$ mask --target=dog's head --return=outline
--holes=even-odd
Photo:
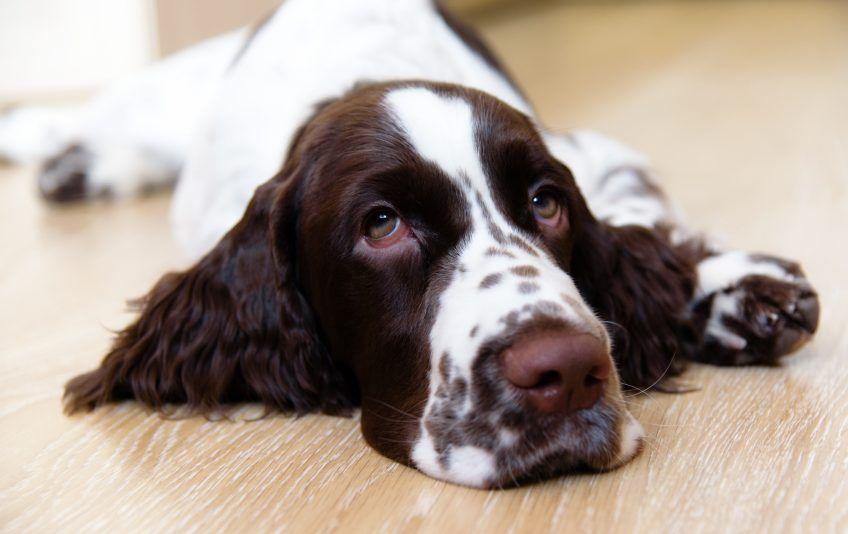
[[[533,121],[489,95],[460,87],[427,83],[366,85],[320,108],[296,135],[281,173],[258,189],[241,222],[191,270],[165,276],[143,301],[141,317],[121,334],[100,368],[69,383],[69,409],[85,409],[113,399],[133,397],[160,409],[165,403],[186,403],[202,412],[214,411],[227,402],[254,399],[281,410],[343,412],[361,403],[364,438],[381,453],[440,479],[475,486],[503,485],[580,466],[605,470],[635,456],[643,431],[624,407],[608,332],[583,297],[601,290],[587,285],[599,254],[610,246],[586,205],[568,169],[549,154]]]

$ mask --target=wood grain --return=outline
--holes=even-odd
[[[518,9],[479,21],[549,123],[557,127],[593,127],[620,137],[652,155],[672,194],[699,228],[722,235],[734,246],[771,251],[802,260],[823,301],[822,327],[815,341],[779,368],[718,369],[696,366],[685,377],[700,390],[684,395],[653,394],[629,399],[650,437],[644,454],[624,468],[607,474],[571,476],[507,492],[470,490],[437,482],[380,457],[362,442],[356,419],[278,416],[251,423],[256,407],[245,407],[233,421],[165,420],[127,403],[86,416],[66,418],[60,413],[60,387],[71,376],[96,364],[109,343],[110,331],[128,322],[123,300],[143,293],[164,270],[183,265],[167,227],[167,196],[54,210],[41,204],[34,195],[33,169],[0,169],[0,524],[5,532],[90,531],[423,531],[446,532],[525,531],[848,532],[848,295],[846,289],[848,190],[848,9],[843,2],[580,3]]]

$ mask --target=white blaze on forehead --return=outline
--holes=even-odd
[[[401,129],[418,154],[423,158],[437,164],[450,176],[456,178],[461,172],[476,180],[475,186],[485,186],[485,181],[474,135],[475,125],[473,111],[468,102],[457,97],[443,96],[423,87],[412,87],[391,91],[385,98],[386,103]],[[483,183],[479,183],[479,179],[484,179]]]
[[[385,98],[385,103],[406,138],[420,157],[435,164],[453,180],[465,194],[471,213],[475,234],[484,223],[483,209],[487,211],[497,226],[505,230],[511,226],[496,208],[479,154],[475,133],[476,123],[473,110],[469,102],[457,96],[442,95],[423,87],[409,87],[390,91]],[[484,202],[482,207],[478,201]]]

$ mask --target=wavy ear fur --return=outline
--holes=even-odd
[[[681,373],[689,356],[689,344],[683,342],[692,335],[687,314],[687,307],[696,283],[694,254],[684,248],[673,247],[670,243],[668,230],[635,226],[613,227],[593,220],[584,229],[575,245],[572,263],[572,274],[582,294],[605,322],[612,339],[614,356],[623,382],[628,386],[642,389],[653,387],[663,388],[664,379]]]
[[[241,221],[198,263],[186,271],[165,275],[144,298],[136,303],[141,312],[137,320],[118,334],[113,346],[97,369],[72,379],[65,388],[66,412],[89,411],[100,405],[121,399],[133,398],[160,411],[169,403],[185,404],[193,412],[211,414],[223,410],[225,404],[240,401],[260,401],[269,409],[302,412],[321,410],[330,413],[345,412],[356,402],[355,394],[334,365],[319,338],[309,307],[296,285],[294,261],[295,196],[293,180],[284,181],[282,174],[257,190]]]

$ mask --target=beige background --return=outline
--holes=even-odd
[[[155,4],[159,50],[162,55],[166,55],[197,41],[231,29],[253,24],[280,4],[282,0],[154,0]],[[463,13],[480,13],[493,8],[518,4],[523,0],[441,0],[444,5]]]
[[[0,90],[0,105],[28,102],[56,102],[58,95],[64,99],[86,95],[100,87],[130,75],[142,66],[200,40],[236,28],[253,25],[272,10],[282,0],[0,0]],[[482,12],[493,7],[519,3],[526,0],[443,0],[445,4],[465,12]]]
[[[252,25],[280,4],[280,0],[155,0],[159,53],[166,55],[204,38],[210,37],[225,31],[247,25]]]
[[[628,399],[649,434],[646,449],[634,462],[612,473],[568,476],[520,489],[487,492],[446,485],[384,459],[363,444],[355,419],[275,416],[261,421],[209,422],[199,418],[168,422],[129,403],[68,419],[60,411],[61,386],[69,377],[96,364],[110,343],[109,330],[125,325],[124,299],[142,294],[165,270],[181,265],[167,225],[167,195],[119,203],[57,209],[43,205],[34,194],[33,169],[0,169],[0,530],[11,532],[291,530],[482,532],[491,530],[665,532],[848,532],[848,292],[846,286],[848,195],[848,10],[844,2],[806,1],[584,3],[522,8],[477,17],[477,23],[510,65],[547,122],[557,127],[590,126],[616,135],[651,154],[671,193],[697,227],[722,236],[735,246],[769,251],[802,260],[823,301],[821,331],[812,344],[777,368],[718,369],[696,366],[685,377],[701,390],[685,395],[649,394]]]
[[[0,104],[11,102],[55,99],[57,92],[63,96],[85,94],[109,81],[118,79],[150,62],[157,54],[154,5],[152,0],[0,0]]]

